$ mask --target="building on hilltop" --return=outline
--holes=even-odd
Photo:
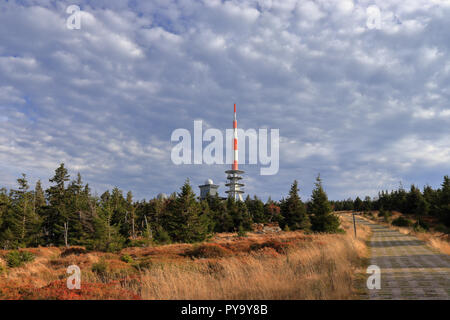
[[[207,179],[204,184],[199,186],[200,190],[200,198],[201,200],[205,200],[207,197],[209,195],[213,197],[217,194],[218,194],[218,191],[219,185],[214,184],[212,179]]]

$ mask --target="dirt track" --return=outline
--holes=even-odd
[[[403,234],[397,231],[375,223],[371,223],[356,216],[357,223],[366,225],[370,227],[373,233],[372,237],[369,243],[370,253],[370,264],[379,266],[381,270],[381,289],[366,290],[361,298],[374,300],[385,299],[389,300],[394,299],[418,299],[422,300],[429,299],[450,299],[450,256],[439,253],[427,246],[424,242],[413,236]]]

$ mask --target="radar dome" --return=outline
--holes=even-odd
[[[213,180],[212,179],[208,179],[205,181],[205,185],[209,185],[213,184]]]
[[[158,199],[160,200],[167,199],[168,198],[166,194],[163,193],[159,193],[157,196]]]

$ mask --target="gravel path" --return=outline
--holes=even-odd
[[[361,218],[356,216],[357,223],[369,226],[372,230],[373,234],[371,239],[368,244],[370,249],[370,264],[380,267],[381,271],[381,289],[367,289],[362,298],[374,300],[385,299],[402,299],[406,300],[415,299],[425,300],[426,299],[450,299],[450,255],[441,254],[427,246],[424,242],[413,236],[403,234],[397,231],[375,223],[371,223]],[[367,278],[371,275],[367,273]]]

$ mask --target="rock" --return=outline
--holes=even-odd
[[[255,223],[252,225],[252,229],[255,233],[264,234],[273,233],[277,233],[282,231],[277,222],[273,222],[269,223]]]

